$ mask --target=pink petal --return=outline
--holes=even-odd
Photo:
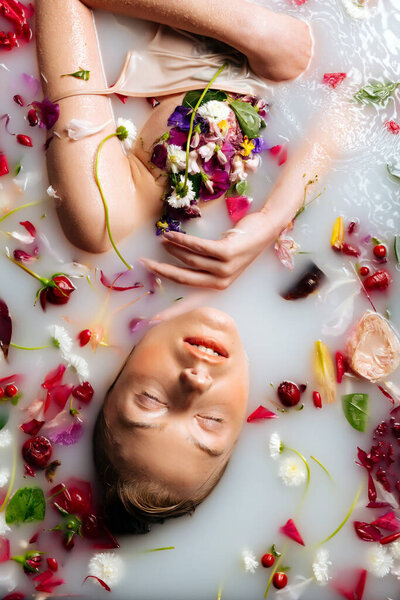
[[[278,418],[278,415],[277,415],[263,406],[261,404],[255,411],[248,416],[247,421],[249,423],[257,420],[266,419],[271,419]]]
[[[42,384],[43,389],[51,389],[55,385],[57,385],[61,383],[64,373],[66,369],[65,365],[59,364],[57,368],[51,371],[46,375],[43,383]]]
[[[342,72],[338,72],[340,73],[325,73],[323,76],[323,82],[333,88],[336,88],[346,77],[346,73]]]
[[[285,525],[281,527],[279,531],[284,535],[288,537],[297,543],[303,546],[305,546],[305,544],[293,520],[289,519]]]
[[[233,223],[235,224],[245,216],[248,212],[250,208],[251,203],[247,197],[243,196],[238,196],[234,197],[229,197],[225,198],[228,213]]]
[[[37,418],[39,421],[42,414],[43,416],[45,400],[37,398],[32,401],[27,407],[23,409],[27,421]]]
[[[396,531],[400,529],[400,523],[397,519],[393,511],[389,511],[370,524],[389,531]]]
[[[10,543],[8,539],[4,537],[0,537],[0,563],[7,562],[10,558]]]

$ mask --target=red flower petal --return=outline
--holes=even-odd
[[[369,502],[375,502],[375,501],[377,497],[377,493],[374,481],[370,472],[368,474],[368,498]]]
[[[63,409],[68,399],[71,394],[74,387],[72,384],[65,384],[63,385],[57,385],[48,390],[47,394],[50,399],[50,403],[54,403],[61,409]]]
[[[288,148],[284,147],[278,158],[278,166],[280,166],[284,164],[286,162],[288,154],[287,149]]]
[[[37,234],[37,232],[33,224],[29,221],[23,221],[19,223],[24,227],[33,238],[36,238]]]
[[[20,428],[22,431],[28,435],[33,436],[37,435],[37,434],[43,425],[45,421],[39,421],[35,419],[32,419],[32,420],[28,422],[21,425]]]
[[[390,531],[398,531],[400,528],[400,523],[397,519],[393,511],[389,511],[371,523],[371,525]]]
[[[346,73],[340,72],[338,73],[325,73],[323,76],[323,82],[333,88],[336,88],[346,77]]]
[[[12,593],[6,595],[2,597],[2,600],[24,600],[25,596],[23,593],[16,592],[12,592]]]
[[[288,537],[297,543],[303,546],[305,546],[305,544],[293,520],[289,519],[285,525],[281,527],[279,531],[284,535]]]
[[[391,401],[394,406],[395,403],[394,398],[392,397],[390,393],[385,390],[381,385],[377,385],[378,389],[382,392],[383,395]]]
[[[277,155],[281,152],[282,146],[282,145],[275,145],[269,149],[270,154],[273,156],[279,156]]]
[[[396,122],[392,120],[391,121],[387,121],[385,124],[386,127],[389,132],[395,135],[398,135],[400,132],[400,125]]]
[[[375,542],[379,541],[382,537],[382,535],[378,528],[365,522],[355,521],[353,523],[355,531],[358,537],[362,540],[368,542]]]
[[[104,274],[102,270],[100,271],[101,275],[100,280],[102,284],[106,287],[110,289],[110,288],[114,291],[125,291],[133,289],[142,288],[144,285],[139,282],[135,282],[134,284],[127,286],[116,286],[115,283],[120,277],[131,271],[126,271],[118,273],[114,276],[112,280],[109,280]]]
[[[226,197],[225,200],[229,216],[234,224],[235,224],[245,216],[248,212],[250,208],[251,204],[248,198],[244,196],[238,196],[234,197]]]
[[[0,563],[7,562],[10,558],[10,543],[8,539],[4,537],[0,537]]]
[[[9,345],[11,340],[12,334],[12,322],[8,307],[6,303],[0,298],[0,349],[3,353],[5,359],[7,359],[8,354],[9,350]]]
[[[61,383],[64,373],[66,369],[65,365],[59,364],[57,368],[49,372],[45,377],[44,382],[40,385],[45,389],[51,389],[52,387]]]
[[[7,159],[4,153],[2,152],[0,152],[0,177],[9,173],[9,169]]]
[[[0,384],[1,386],[5,385],[9,383],[13,383],[17,384],[23,377],[23,375],[21,374],[12,374],[1,378],[0,379]]]
[[[357,570],[358,575],[358,579],[355,588],[344,588],[342,585],[335,582],[332,586],[335,590],[340,595],[348,600],[363,600],[364,593],[367,575],[367,570]]]
[[[97,580],[103,588],[110,592],[111,590],[111,588],[102,580],[96,576],[92,575],[87,575],[89,576],[86,576],[82,584],[83,585],[86,581],[89,578],[93,578]]]
[[[257,420],[266,419],[271,419],[278,418],[278,415],[277,415],[263,406],[261,404],[255,411],[248,416],[247,421],[249,423]]]

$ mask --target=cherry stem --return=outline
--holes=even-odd
[[[41,285],[48,286],[51,282],[51,280],[41,277],[37,274],[24,265],[8,255],[6,255],[9,260],[15,264],[20,268],[25,271],[38,280],[43,284]]]
[[[108,236],[112,246],[114,249],[117,255],[126,267],[130,270],[132,269],[132,265],[128,264],[119,251],[114,241],[111,231],[110,223],[109,218],[109,211],[108,207],[102,187],[99,179],[98,170],[98,165],[100,153],[106,141],[119,135],[115,132],[110,134],[103,139],[100,144],[96,155],[95,164],[95,180],[101,196],[104,208],[105,214],[105,219]]]
[[[37,205],[38,204],[42,202],[42,200],[37,200],[39,201],[35,201],[24,204],[16,208],[15,208],[8,212],[0,218],[0,223],[13,214],[18,211],[22,209]]]

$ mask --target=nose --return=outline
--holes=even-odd
[[[182,370],[180,377],[181,381],[188,390],[204,393],[211,387],[212,383],[212,377],[205,368],[200,366],[198,367],[186,368]]]

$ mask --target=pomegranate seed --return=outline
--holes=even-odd
[[[279,386],[277,392],[279,398],[282,404],[287,407],[291,407],[297,405],[300,400],[300,389],[296,384],[292,382],[284,381]]]
[[[0,398],[3,398],[5,394],[4,390],[1,386],[0,388]]]
[[[24,466],[26,475],[30,476],[31,477],[35,477],[35,473],[33,469],[29,466],[25,464]]]
[[[22,98],[19,94],[17,94],[13,96],[13,99],[15,103],[22,107],[23,105],[24,107],[24,102]]]
[[[361,276],[364,276],[362,277],[369,275],[370,271],[370,269],[366,266],[362,266],[359,271]]]
[[[322,402],[320,393],[318,391],[314,391],[312,396],[314,405],[317,408],[322,408]]]
[[[83,329],[78,335],[79,342],[81,347],[87,345],[91,338],[91,331],[88,329]]]
[[[5,389],[5,393],[7,397],[11,398],[15,396],[18,392],[18,388],[14,385],[12,384],[8,384]]]
[[[36,110],[34,109],[30,109],[27,115],[27,118],[28,122],[31,127],[36,126],[39,122],[39,118]]]
[[[273,584],[276,589],[283,589],[287,584],[287,576],[285,573],[281,572],[276,572],[273,577]]]
[[[391,121],[387,121],[385,124],[386,127],[389,132],[395,135],[398,135],[400,131],[400,125],[396,122],[392,120]]]
[[[18,134],[16,137],[18,143],[24,146],[31,147],[33,147],[33,144],[31,139],[29,136],[22,134]]]
[[[56,559],[52,557],[48,557],[50,558],[47,558],[47,564],[49,568],[50,569],[54,572],[56,572],[58,569],[58,564]]]
[[[383,258],[386,256],[387,252],[386,248],[383,244],[379,244],[375,246],[374,245],[373,252],[376,258]]]
[[[274,564],[275,560],[274,556],[270,553],[267,553],[263,555],[261,559],[261,563],[263,567],[268,568],[272,566]]]
[[[358,225],[356,221],[351,221],[348,227],[348,234],[350,235],[354,233],[357,229],[357,225]]]
[[[346,371],[346,360],[344,356],[339,352],[336,352],[335,359],[336,359],[336,363],[337,383],[341,384],[340,383],[342,382],[343,376]]]

